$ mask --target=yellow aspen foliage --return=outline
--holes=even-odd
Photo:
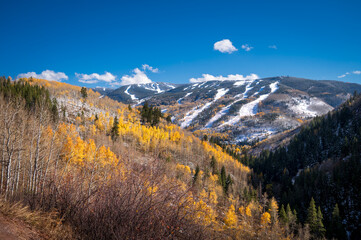
[[[181,137],[181,135],[177,130],[176,132],[172,132],[170,136],[170,140],[173,142],[177,142],[180,141]]]
[[[245,210],[245,212],[248,217],[252,217],[252,211],[250,207],[248,205]]]
[[[72,157],[72,161],[77,164],[82,164],[83,162],[84,157],[85,157],[84,153],[85,147],[84,141],[79,137],[77,137],[73,151]]]
[[[257,209],[256,205],[252,202],[250,202],[245,209],[245,212],[246,216],[251,217],[252,217],[252,211],[256,210]]]
[[[107,161],[106,164],[112,166],[116,167],[115,166],[117,165],[118,161],[117,157],[116,157],[115,153],[112,152],[109,147],[108,147],[106,151],[106,157]]]
[[[214,174],[210,174],[209,180],[214,184],[217,184],[218,180],[218,175]]]
[[[225,218],[224,221],[227,227],[235,227],[237,224],[238,219],[236,213],[235,214],[235,209],[234,205],[231,205],[229,208]]]
[[[48,137],[51,137],[53,135],[53,131],[51,127],[52,126],[48,126],[46,129],[46,133]]]
[[[208,195],[206,191],[204,190],[206,189],[202,189],[202,190],[199,194],[200,198],[203,199],[207,199],[208,197]]]
[[[97,130],[95,125],[93,124],[92,123],[89,127],[91,135],[94,136],[97,134]]]
[[[147,190],[149,194],[150,195],[151,195],[157,192],[158,191],[158,187],[156,186],[152,186],[154,187],[148,187]]]
[[[218,203],[218,197],[215,191],[213,190],[211,190],[209,194],[209,202],[214,205],[217,205]]]
[[[79,132],[84,133],[86,132],[86,127],[84,125],[80,125],[79,128]]]
[[[248,172],[249,174],[250,170],[247,166],[245,166],[235,159],[223,151],[223,150],[220,146],[216,145],[214,146],[209,143],[206,141],[202,141],[202,144],[204,148],[209,154],[210,156],[214,156],[216,158],[217,162],[223,165],[226,165],[236,170],[238,170],[247,174]]]
[[[96,154],[97,151],[96,146],[94,140],[90,139],[89,138],[88,144],[86,144],[84,151],[84,160],[86,163],[90,163],[94,161]]]
[[[183,172],[181,173],[185,173],[189,175],[191,174],[191,170],[189,166],[187,166],[180,164],[177,163],[176,168],[177,170]]]
[[[271,216],[268,212],[264,212],[261,217],[261,224],[264,226],[266,226],[271,223]]]
[[[71,159],[73,154],[73,141],[71,137],[69,136],[67,136],[66,139],[64,146],[63,144],[62,152],[64,155],[65,160],[67,161]]]
[[[199,202],[195,203],[195,207],[196,211],[195,217],[199,223],[205,226],[207,226],[214,222],[215,222],[215,216],[216,218],[215,212],[211,207],[207,205],[204,201],[200,200]]]
[[[95,121],[95,124],[97,128],[101,131],[104,131],[105,129],[105,118],[103,114],[104,113],[99,113],[98,120]]]
[[[245,213],[245,208],[246,207],[242,206],[238,209],[241,215],[244,215]]]
[[[77,124],[80,124],[81,123],[81,119],[78,115],[75,119]]]
[[[107,158],[107,150],[105,146],[101,146],[98,150],[96,154],[96,158],[98,162],[99,163],[104,166],[106,164]]]
[[[107,133],[109,134],[110,133],[112,128],[114,124],[114,118],[112,117],[110,117],[107,125]]]
[[[231,194],[229,194],[228,198],[228,202],[232,204],[232,205],[236,205],[236,201],[237,202],[233,195]]]

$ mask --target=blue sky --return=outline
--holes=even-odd
[[[34,75],[84,86],[114,86],[132,82],[160,81],[178,83],[186,83],[192,78],[203,78],[202,74],[214,76],[242,75],[246,77],[253,73],[261,77],[286,75],[316,79],[338,80],[361,83],[361,1],[272,1],[268,0],[240,1],[185,1],[171,0],[161,1],[69,1],[63,0],[41,1],[14,1],[0,0],[0,33],[0,74],[13,77]],[[231,44],[224,42],[222,52],[213,44],[223,40],[229,40]]]

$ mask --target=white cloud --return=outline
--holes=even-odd
[[[352,71],[351,73],[350,72],[346,72],[346,73],[339,76],[337,77],[339,78],[343,78],[350,74],[352,74],[360,75],[361,73],[361,71],[359,70],[354,70],[356,71]]]
[[[151,66],[147,64],[143,64],[142,67],[144,71],[148,70],[154,73],[158,73],[159,71],[159,69],[158,68],[154,68]]]
[[[100,82],[97,80],[85,80],[79,79],[78,81],[82,83],[90,84],[94,84]]]
[[[103,81],[107,83],[110,83],[116,80],[116,76],[108,72],[106,72],[103,74],[94,73],[90,74],[83,74],[75,73],[76,77],[77,77],[79,82],[90,84],[92,84],[96,83],[100,81]]]
[[[121,81],[119,84],[120,85],[124,85],[139,84],[152,83],[152,80],[148,78],[148,77],[145,72],[146,71],[142,71],[138,68],[135,68],[132,75],[126,75],[122,76]]]
[[[34,72],[32,72],[22,73],[17,76],[17,78],[29,78],[31,77],[39,79],[44,79],[52,81],[55,81],[68,80],[68,76],[63,72],[55,72],[51,70],[46,70],[41,73],[42,74],[37,74]]]
[[[194,83],[198,82],[215,81],[223,81],[228,80],[232,81],[243,80],[252,80],[259,79],[259,77],[257,74],[253,74],[252,72],[252,74],[245,76],[239,74],[224,76],[218,75],[220,76],[215,76],[208,74],[202,74],[202,77],[200,78],[192,78],[191,77],[190,82]]]
[[[269,48],[277,50],[277,46],[275,45],[270,45]]]
[[[247,44],[244,44],[240,47],[243,49],[248,52],[249,51],[250,51],[255,47],[252,47]]]
[[[224,40],[219,41],[215,43],[214,44],[214,50],[217,50],[223,53],[228,53],[230,54],[235,51],[238,51],[238,49],[233,46],[232,42],[228,39],[224,39]]]

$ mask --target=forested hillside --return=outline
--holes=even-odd
[[[317,117],[303,126],[301,130],[288,144],[273,151],[263,151],[258,158],[245,159],[248,164],[254,171],[252,178],[254,186],[262,186],[269,196],[273,196],[286,206],[287,204],[296,209],[301,222],[313,224],[309,217],[309,203],[313,197],[315,204],[320,207],[323,217],[326,230],[325,236],[329,238],[346,239],[346,230],[351,239],[361,239],[361,226],[360,222],[361,212],[361,195],[360,191],[361,185],[361,163],[360,159],[361,149],[361,95],[356,94],[334,111],[322,117]],[[315,233],[320,229],[313,228]]]
[[[201,140],[190,132],[170,123],[169,116],[160,113],[159,109],[147,105],[135,108],[121,104],[88,89],[72,86],[68,84],[35,79],[22,79],[15,81],[1,77],[0,82],[0,143],[1,169],[0,190],[3,199],[10,203],[19,202],[33,210],[56,211],[57,224],[51,225],[57,229],[62,226],[70,226],[73,230],[59,238],[96,239],[263,239],[309,239],[308,226],[298,225],[297,214],[290,208],[286,208],[291,220],[287,224],[280,221],[278,204],[274,198],[269,198],[258,188],[253,188],[249,183],[252,170],[230,155],[223,148],[206,139]],[[243,150],[233,145],[233,150],[238,153]]]

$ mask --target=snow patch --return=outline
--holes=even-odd
[[[134,95],[129,93],[129,89],[131,88],[131,85],[127,86],[129,87],[123,92],[130,96],[132,100],[138,100],[138,98]]]
[[[155,91],[158,93],[161,93],[165,91],[163,89],[162,91],[159,87],[159,84],[157,83],[153,83],[145,85],[144,86],[143,88],[148,90]]]
[[[230,119],[230,120],[220,126],[228,125],[232,125],[240,121],[242,117],[248,116],[252,116],[256,114],[258,110],[258,105],[261,101],[265,100],[268,96],[278,90],[278,84],[279,82],[278,81],[269,85],[269,86],[271,90],[269,93],[265,94],[262,95],[255,100],[248,103],[242,106],[239,111],[238,115]]]
[[[197,106],[187,113],[185,117],[181,120],[181,128],[183,128],[188,127],[197,116],[202,112],[209,107],[215,102],[226,94],[229,90],[230,89],[226,89],[222,88],[223,89],[218,89],[213,101],[206,103],[203,107],[199,108],[199,106]]]
[[[230,104],[224,107],[214,116],[209,120],[205,126],[205,128],[209,128],[212,127],[213,124],[226,114],[227,114],[231,106],[238,102],[247,98],[247,93],[253,88],[251,87],[250,87],[253,82],[254,81],[250,81],[247,85],[244,92],[235,96],[235,98],[237,98],[241,97],[241,98],[236,100]]]
[[[194,92],[189,92],[191,93],[187,93],[184,97],[180,98],[177,100],[178,104],[181,104],[181,101],[185,98],[192,94]]]
[[[288,104],[289,108],[294,112],[299,115],[301,115],[302,118],[313,117],[324,114],[332,110],[334,108],[321,100],[315,97],[313,97],[308,99],[292,98],[292,103]]]
[[[236,142],[244,142],[246,141],[251,142],[255,140],[259,140],[258,141],[266,138],[278,132],[277,130],[270,128],[255,128],[257,129],[252,129],[249,131],[250,133],[246,135],[241,135],[236,138]]]

